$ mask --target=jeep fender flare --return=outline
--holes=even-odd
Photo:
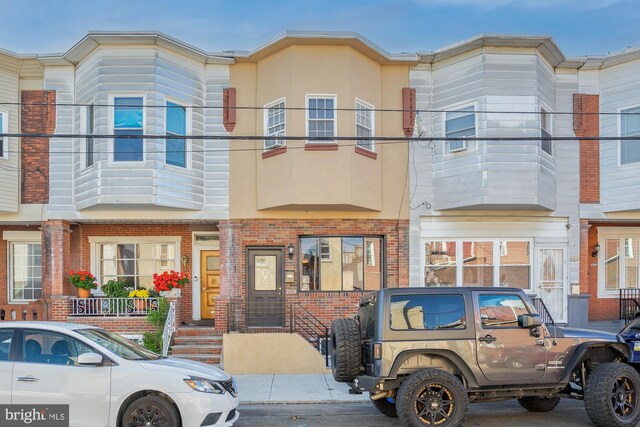
[[[561,378],[561,382],[566,383],[570,382],[572,371],[577,367],[591,355],[595,355],[603,350],[608,350],[612,352],[614,356],[624,359],[625,361],[629,359],[630,351],[629,346],[625,343],[599,342],[587,342],[579,345],[576,349],[566,365],[565,364],[565,369]],[[610,362],[614,360],[604,360],[604,362]]]
[[[452,351],[448,350],[418,349],[404,351],[397,356],[392,366],[389,376],[396,379],[399,371],[404,362],[415,356],[435,356],[447,360],[452,364],[462,373],[463,379],[463,384],[466,380],[465,386],[472,388],[479,387],[475,376],[472,371],[460,356]]]

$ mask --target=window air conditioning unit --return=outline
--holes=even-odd
[[[448,141],[449,147],[449,152],[452,153],[464,151],[468,149],[468,142],[465,140],[451,140],[453,141]]]

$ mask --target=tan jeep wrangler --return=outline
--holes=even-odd
[[[589,417],[598,426],[636,426],[640,420],[640,377],[635,368],[627,363],[630,350],[625,342],[614,334],[544,325],[531,302],[522,290],[506,288],[459,288],[402,288],[381,290],[362,299],[355,319],[342,318],[333,321],[330,341],[333,376],[337,381],[349,383],[352,393],[368,392],[374,405],[385,415],[400,418],[403,424],[409,426],[459,426],[464,422],[469,402],[484,402],[515,399],[528,411],[543,412],[554,410],[561,397],[583,399]]]

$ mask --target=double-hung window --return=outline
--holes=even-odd
[[[0,158],[8,158],[8,138],[0,135]],[[7,113],[0,111],[0,133],[7,133],[8,129],[8,117]]]
[[[10,252],[10,292],[11,300],[17,301],[24,300],[34,300],[42,297],[42,267],[41,242],[16,242],[9,242]]]
[[[384,245],[382,237],[372,236],[356,236],[328,237],[304,237],[300,239],[300,257],[301,291],[351,291],[376,290],[383,287],[383,263]]]
[[[640,287],[640,228],[607,228],[601,227],[598,232],[600,249],[598,253],[599,263],[599,296],[619,296],[619,289],[636,289]]]
[[[168,165],[178,166],[183,168],[187,166],[186,155],[186,150],[187,140],[183,138],[172,138],[175,136],[186,136],[187,128],[187,114],[186,107],[167,101],[166,104],[166,147],[165,160]]]
[[[143,140],[142,135],[144,134],[143,117],[143,97],[114,97],[114,121],[113,125],[115,138],[114,143],[114,161],[143,161]]]
[[[373,106],[357,99],[356,104],[356,135],[357,139],[356,142],[357,146],[371,151],[375,150],[374,140],[368,139],[374,137],[374,115]]]
[[[92,166],[94,162],[94,140],[93,136],[95,123],[94,124],[95,114],[95,108],[93,104],[86,107],[86,132],[85,149],[86,167]]]
[[[632,108],[621,110],[620,125],[621,129],[620,134],[623,137],[630,137],[638,139],[624,140],[620,141],[620,164],[625,165],[640,162],[640,106]]]
[[[333,143],[336,141],[330,139],[336,137],[336,116],[335,112],[336,104],[336,100],[335,96],[307,96],[307,134],[309,143]],[[330,138],[320,140],[317,138]]]
[[[552,121],[550,113],[543,108],[540,108],[540,115],[541,141],[541,149],[549,155],[553,155],[553,140],[551,139],[552,135]]]
[[[461,138],[476,137],[476,115],[474,106],[468,106],[451,112],[446,112],[445,123],[446,151],[452,153],[462,151],[468,149],[468,142]],[[457,138],[454,140],[449,140],[449,138]]]
[[[285,141],[277,137],[285,136],[286,127],[285,100],[281,100],[266,106],[265,115],[265,132],[264,149],[267,150],[285,146]]]

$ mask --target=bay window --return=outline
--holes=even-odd
[[[184,168],[187,166],[186,155],[186,151],[187,140],[182,138],[171,138],[171,136],[185,136],[187,133],[187,112],[186,107],[167,101],[166,104],[166,134],[168,138],[166,140],[166,149],[165,160],[167,164]]]
[[[374,136],[374,111],[372,106],[360,100],[356,100],[356,138],[357,136],[356,145],[359,147],[364,148],[370,151],[375,151],[374,141],[366,138],[370,138]]]
[[[0,136],[0,158],[7,158],[9,149],[8,144],[8,138],[6,137]],[[8,117],[7,113],[0,111],[0,133],[8,133]]]
[[[265,115],[265,136],[269,137],[264,139],[264,149],[267,150],[285,146],[285,141],[277,137],[285,136],[286,123],[285,102],[284,100],[280,100],[266,106]]]
[[[144,133],[143,118],[143,97],[115,97],[113,100],[114,107],[113,118],[113,125],[115,138],[114,143],[114,161],[143,161],[143,138],[141,137]]]
[[[300,291],[365,291],[381,289],[384,284],[382,273],[383,257],[383,241],[382,237],[356,236],[328,237],[301,237],[299,243],[300,275],[301,273]]]
[[[620,141],[620,164],[625,165],[640,162],[640,107],[631,108],[620,110],[620,136],[625,137],[636,137],[639,139],[625,140]]]
[[[336,136],[336,116],[335,112],[336,104],[336,99],[334,95],[323,96],[309,95],[307,98],[307,134],[309,143],[334,143],[335,141],[323,139],[319,140],[316,138],[331,138]]]

